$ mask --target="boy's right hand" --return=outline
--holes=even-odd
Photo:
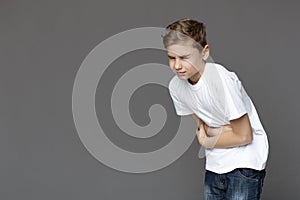
[[[221,133],[221,132],[232,131],[232,126],[230,124],[215,128],[214,127],[210,127],[201,120],[197,115],[193,114],[192,113],[192,118],[196,121],[198,132],[200,129],[201,124],[203,124],[204,129],[207,135],[208,136],[213,137],[211,136],[215,136]]]
[[[210,127],[206,124],[204,124],[204,128],[208,136],[212,137],[213,136],[219,135],[222,132],[232,131],[232,126],[230,124],[219,127]]]

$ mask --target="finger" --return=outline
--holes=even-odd
[[[199,132],[200,136],[205,136],[206,135],[205,130],[203,124],[202,125],[201,123]]]
[[[198,119],[197,122],[197,127],[201,126],[200,125],[200,119]]]
[[[198,126],[196,130],[196,135],[199,135],[200,133],[200,127]]]

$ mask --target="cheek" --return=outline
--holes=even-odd
[[[172,70],[174,67],[174,61],[170,60],[169,61],[169,66]]]
[[[185,63],[185,65],[184,65],[187,70],[192,73],[197,71],[193,64],[191,63],[187,63],[189,62]]]
[[[200,60],[192,60],[194,61],[190,63],[192,64],[190,64],[194,71],[197,72],[201,71],[202,69],[201,70],[202,66],[201,68],[202,64],[202,63],[198,61]]]

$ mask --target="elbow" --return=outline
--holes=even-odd
[[[253,135],[251,131],[250,133],[248,133],[242,137],[242,142],[240,142],[244,145],[247,145],[252,143],[253,139]]]
[[[241,133],[241,144],[243,145],[247,145],[252,143],[253,139],[253,133],[251,128],[247,129],[245,129],[243,133],[242,135]]]

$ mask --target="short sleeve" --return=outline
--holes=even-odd
[[[240,81],[237,77],[235,73],[231,72],[231,76],[224,78],[224,85],[225,98],[226,114],[228,121],[240,118],[242,116],[247,113],[246,107],[244,101],[243,91],[244,89]]]
[[[182,116],[194,114],[193,113],[188,107],[179,97],[178,92],[180,92],[180,87],[177,87],[177,91],[176,91],[173,89],[174,85],[173,86],[174,82],[171,81],[170,85],[169,86],[169,92],[173,102],[175,109],[177,115]]]

